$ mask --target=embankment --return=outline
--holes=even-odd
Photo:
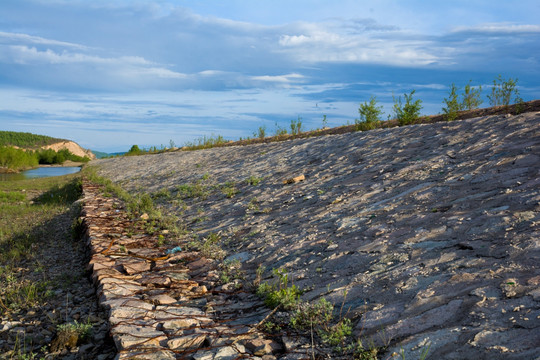
[[[342,315],[351,319],[355,336],[368,344],[388,347],[385,358],[403,349],[407,359],[418,358],[426,348],[434,359],[530,359],[536,357],[540,343],[540,182],[540,112],[530,112],[519,115],[487,116],[448,123],[443,122],[253,145],[92,161],[99,173],[131,191],[152,193],[164,212],[177,214],[189,232],[177,241],[183,247],[196,239],[207,239],[218,233],[218,245],[229,260],[240,260],[248,282],[255,280],[257,269],[263,266],[268,270],[262,276],[269,281],[272,268],[284,268],[296,286],[305,289],[302,299],[312,303],[323,297],[343,308]],[[285,347],[292,346],[286,335],[278,335],[277,341]],[[170,336],[157,323],[155,328],[164,337]],[[303,182],[286,181],[300,175],[304,176]],[[210,351],[208,359],[215,358],[217,352]],[[143,293],[137,299],[146,302]]]

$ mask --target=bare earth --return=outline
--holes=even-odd
[[[86,150],[84,149],[76,143],[71,141],[65,141],[61,142],[49,145],[43,147],[43,149],[51,149],[55,151],[60,151],[58,150],[67,149],[73,154],[77,156],[83,157],[87,156],[91,159],[96,159],[96,157],[90,150]]]
[[[416,359],[429,346],[430,359],[536,359],[540,349],[540,112],[530,112],[515,116],[508,115],[490,116],[453,122],[411,126],[254,145],[101,160],[93,161],[101,175],[121,184],[130,191],[157,192],[167,188],[172,197],[163,201],[163,209],[180,215],[191,232],[203,238],[212,233],[221,233],[221,245],[229,257],[240,260],[249,280],[254,278],[257,267],[262,264],[268,269],[265,275],[270,278],[272,268],[285,268],[296,285],[306,290],[302,300],[311,301],[323,297],[339,306],[343,301],[354,326],[355,335],[367,342],[388,346],[386,357],[403,349],[407,359]],[[178,185],[198,183],[208,189],[208,197],[185,199],[185,211],[176,199]],[[232,182],[238,192],[230,199],[216,186]],[[283,181],[304,174],[305,180],[287,185]],[[258,185],[250,185],[245,181],[250,177],[263,178]]]

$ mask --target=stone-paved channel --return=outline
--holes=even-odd
[[[216,290],[215,263],[194,252],[172,252],[159,245],[159,237],[132,231],[132,221],[128,219],[119,200],[101,195],[99,186],[85,182],[83,186],[83,216],[87,231],[87,237],[91,251],[90,265],[101,305],[109,310],[110,331],[119,352],[118,359],[196,359],[200,360],[221,359],[274,359],[284,352],[281,343],[264,336],[256,327],[271,312],[251,292]],[[305,358],[301,349],[289,349],[288,358]]]

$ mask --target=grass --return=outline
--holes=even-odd
[[[24,313],[32,309],[37,312],[54,294],[54,289],[64,287],[74,280],[70,273],[57,277],[47,274],[39,256],[42,246],[63,241],[72,241],[72,225],[76,220],[80,209],[72,204],[81,195],[81,182],[78,174],[59,177],[12,181],[0,181],[0,316],[9,318],[17,313]],[[15,343],[10,359],[42,359],[39,353],[43,354],[48,351],[43,348],[36,353],[36,349],[27,344],[27,339],[17,334],[8,334],[14,338]]]
[[[0,262],[4,265],[17,261],[28,256],[41,238],[54,236],[55,232],[54,223],[50,223],[55,217],[69,210],[70,205],[80,196],[81,190],[80,178],[74,175],[58,178],[38,179],[15,181],[0,181]]]

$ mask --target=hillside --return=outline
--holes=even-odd
[[[17,132],[7,131],[0,131],[0,146],[15,146],[20,148],[24,148],[35,149],[48,145],[60,142],[65,141],[64,139],[60,139],[42,135],[38,135],[30,133]]]
[[[84,149],[74,142],[65,140],[63,141],[56,142],[49,145],[43,146],[42,149],[51,149],[55,151],[66,149],[70,151],[74,155],[82,157],[89,157],[91,160],[96,159],[96,156],[89,150]]]
[[[74,142],[73,141],[29,133],[6,131],[0,131],[0,146],[12,146],[18,148],[35,150],[42,149],[52,149],[55,151],[66,149],[76,156],[84,157],[86,156],[92,159],[96,159],[96,156],[89,150],[84,149]]]
[[[540,272],[538,240],[540,233],[540,112],[529,112],[524,114],[487,116],[452,122],[442,122],[245,146],[235,146],[205,150],[100,160],[93,162],[100,174],[134,192],[143,190],[152,194],[162,211],[178,216],[178,227],[187,229],[187,234],[180,238],[180,247],[188,249],[199,241],[204,246],[213,246],[210,255],[224,251],[226,259],[240,261],[247,283],[254,281],[264,268],[262,281],[272,281],[272,269],[284,269],[290,282],[304,290],[302,299],[312,304],[324,298],[336,305],[335,316],[350,318],[353,329],[353,338],[382,348],[380,355],[385,359],[403,350],[406,359],[418,359],[425,350],[435,359],[530,359],[535,357],[540,343]],[[294,341],[284,332],[273,336],[286,350],[285,359],[296,353],[311,354],[309,330]],[[122,296],[143,301],[148,297],[127,291]],[[279,311],[272,321],[279,324],[287,316]],[[318,354],[325,359],[325,347],[316,346]],[[155,331],[153,336],[169,336],[167,332]],[[222,261],[216,260],[215,265],[218,270]],[[207,295],[206,301],[212,301],[214,295]],[[246,304],[246,319],[251,314]],[[219,311],[210,315],[219,319]],[[291,180],[302,175],[303,181]],[[253,314],[255,324],[261,319]]]

